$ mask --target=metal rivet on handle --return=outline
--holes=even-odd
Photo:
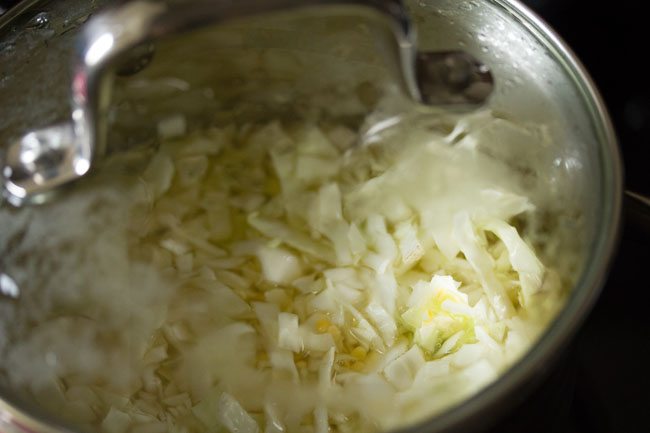
[[[416,74],[418,85],[423,103],[430,105],[479,105],[485,103],[492,92],[494,87],[494,80],[489,67],[466,52],[458,51],[448,51],[446,52],[419,52],[416,58]]]

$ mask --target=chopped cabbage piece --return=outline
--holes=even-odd
[[[304,344],[299,331],[299,318],[294,314],[284,312],[279,314],[278,319],[278,344],[280,348],[286,349],[295,352],[301,352],[304,348]]]
[[[288,284],[302,275],[301,268],[301,264],[298,258],[286,249],[280,248],[273,248],[266,246],[262,246],[259,250],[257,254],[261,264],[264,277],[270,282],[280,284]]]
[[[234,397],[224,392],[219,398],[216,405],[217,418],[224,427],[231,433],[259,433],[259,427],[256,421],[248,414]]]
[[[389,382],[399,390],[404,390],[410,387],[418,372],[425,365],[425,358],[420,348],[416,344],[404,354],[399,357],[386,366],[384,370],[384,374]]]
[[[430,353],[435,353],[446,340],[462,330],[464,340],[472,340],[474,333],[474,321],[468,303],[467,295],[459,291],[460,284],[451,277],[435,275],[429,283],[420,281],[414,287],[407,304],[408,308],[402,315],[402,319],[407,326],[414,331],[414,341],[421,347]],[[454,308],[455,304],[462,308]]]
[[[128,414],[117,409],[113,407],[111,407],[108,413],[105,417],[102,423],[101,427],[103,432],[108,433],[126,433],[133,422],[131,418]]]
[[[178,114],[173,116],[168,117],[160,121],[157,126],[158,128],[158,134],[161,139],[167,139],[179,137],[186,133],[186,118],[182,115]]]
[[[493,261],[485,249],[480,246],[473,226],[468,213],[460,213],[454,217],[454,228],[453,233],[459,244],[461,250],[469,262],[480,277],[482,285],[490,303],[500,319],[508,318],[514,314],[514,308],[511,301],[508,297],[502,284],[495,276],[493,268]]]
[[[504,243],[508,251],[512,267],[519,275],[519,280],[521,288],[522,302],[524,305],[529,306],[531,302],[531,297],[541,289],[544,273],[544,266],[534,254],[530,248],[520,237],[515,228],[500,220],[491,220],[483,224],[484,228],[496,234]]]

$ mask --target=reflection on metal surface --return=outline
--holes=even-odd
[[[84,60],[87,66],[91,67],[96,65],[103,60],[105,56],[109,53],[112,48],[114,44],[115,40],[113,35],[109,33],[105,33],[98,37],[87,50],[85,55]]]
[[[123,4],[96,16],[86,24],[80,40],[72,88],[72,118],[69,124],[55,126],[31,132],[10,147],[4,168],[4,185],[0,184],[7,200],[14,205],[42,201],[46,193],[85,174],[96,159],[104,154],[112,74],[131,75],[138,72],[150,62],[154,52],[152,43],[156,40],[232,19],[280,11],[306,11],[335,16],[356,16],[373,21],[382,27],[389,45],[390,66],[397,70],[397,77],[404,92],[419,103],[471,108],[484,102],[492,91],[492,77],[487,67],[469,55],[461,52],[418,53],[415,36],[407,10],[400,0],[251,0],[231,2],[198,1],[189,8],[183,5],[167,5],[157,2],[140,0]],[[45,17],[41,16],[33,25],[47,25]]]
[[[90,167],[90,152],[86,146],[78,145],[76,135],[72,124],[67,123],[31,132],[9,146],[6,153],[4,164],[0,177],[2,181],[2,195],[13,205],[20,205],[39,201],[43,194],[50,192],[53,188],[84,175]]]
[[[14,280],[9,276],[4,273],[0,272],[0,296],[8,297],[13,299],[17,299],[20,295],[20,290],[18,286]]]

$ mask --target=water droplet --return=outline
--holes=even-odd
[[[489,51],[488,47],[486,46],[481,46],[481,51],[484,53],[488,53]]]
[[[40,12],[30,19],[26,25],[26,28],[31,29],[42,29],[48,27],[50,22],[50,18],[48,12]]]
[[[481,32],[482,33],[478,33],[477,39],[480,41],[485,41],[487,38],[486,34]]]

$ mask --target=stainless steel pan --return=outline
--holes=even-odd
[[[615,250],[622,198],[622,171],[614,131],[600,96],[581,64],[551,29],[519,2],[506,0],[462,1],[454,0],[407,1],[410,21],[392,9],[399,1],[352,2],[385,11],[399,22],[397,43],[390,54],[398,71],[386,68],[372,43],[375,33],[368,39],[361,38],[344,53],[329,52],[343,62],[328,66],[328,76],[304,83],[305,93],[339,81],[356,88],[373,82],[394,83],[405,94],[420,98],[417,80],[409,69],[409,47],[408,30],[411,24],[417,33],[417,50],[424,52],[466,52],[490,67],[496,83],[489,105],[493,110],[515,114],[518,120],[546,123],[557,144],[540,158],[541,171],[547,175],[549,190],[547,206],[557,214],[561,225],[573,228],[578,215],[581,229],[563,240],[567,248],[579,248],[582,258],[574,273],[575,285],[567,303],[537,344],[514,366],[497,381],[457,407],[404,431],[441,432],[480,430],[518,401],[520,394],[542,378],[556,356],[570,340],[596,300]],[[56,124],[71,125],[54,130],[47,140],[35,139],[31,143],[73,142],[83,146],[76,148],[84,164],[74,165],[74,154],[63,174],[66,181],[86,173],[98,154],[119,150],[120,136],[112,136],[102,124],[111,104],[123,97],[118,88],[105,100],[104,85],[93,69],[85,75],[70,65],[82,52],[87,64],[92,45],[75,45],[82,30],[94,32],[108,15],[87,19],[110,1],[39,1],[25,0],[0,19],[0,144],[5,150],[5,164],[11,161],[11,143],[30,130]],[[55,432],[68,431],[53,420],[15,398],[8,390],[0,390],[0,430],[8,432]],[[210,31],[198,34],[189,48],[186,41],[172,41],[168,46],[156,45],[154,55],[163,59],[146,73],[153,74],[176,66],[173,57],[185,51],[189,69],[200,63],[203,42],[210,41]],[[300,41],[278,37],[271,31],[256,41],[272,48],[313,49],[317,47],[325,51],[332,46],[318,41],[336,41],[336,35],[293,29],[307,39]],[[134,56],[114,60],[103,74],[140,62],[147,63],[147,38],[136,39],[128,47],[139,49]],[[130,123],[126,118],[120,126],[146,140],[147,132],[132,129],[167,114],[164,107]],[[260,92],[224,90],[220,97],[255,101]],[[279,35],[287,18],[280,13],[276,28]],[[187,79],[200,83],[211,78],[198,74]],[[16,173],[4,172],[5,189]],[[311,74],[325,65],[315,63],[312,69],[300,73]],[[165,33],[164,20],[151,31]],[[97,59],[112,48],[97,47]],[[230,46],[231,53],[246,48],[235,43]],[[277,94],[267,95],[271,100],[283,95],[280,87]],[[196,110],[195,117],[200,124],[201,110]],[[73,98],[72,109],[69,101],[71,84]],[[200,109],[211,109],[208,101]],[[532,152],[536,149],[518,149],[522,152]],[[358,66],[350,71],[350,62]]]

